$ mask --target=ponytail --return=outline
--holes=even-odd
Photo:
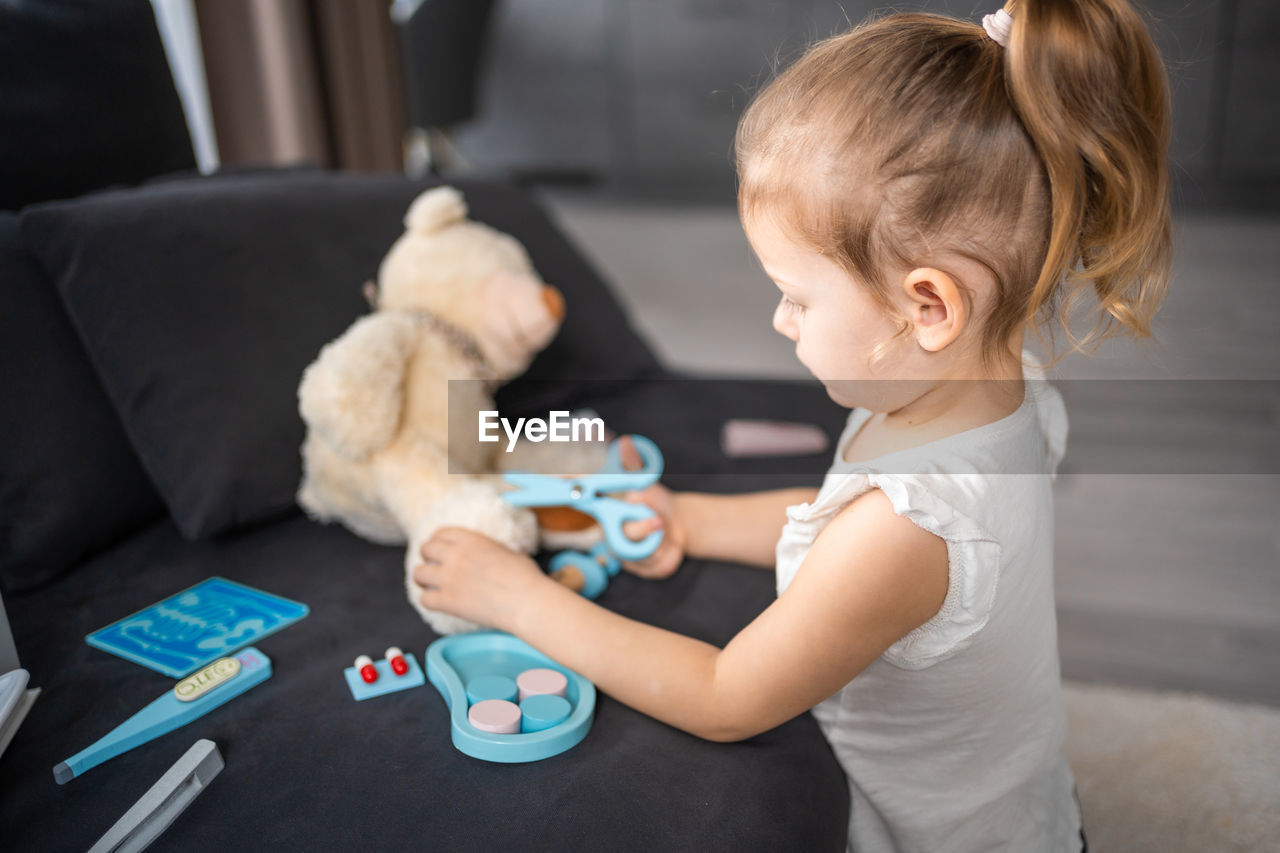
[[[1151,335],[1151,320],[1167,288],[1171,250],[1171,229],[1168,193],[1169,94],[1162,64],[1142,19],[1127,0],[1010,0],[1006,8],[1014,17],[1005,57],[1006,80],[1014,106],[1046,169],[1050,189],[1051,221],[1047,254],[1027,305],[1028,317],[1054,312],[1058,282],[1091,283],[1102,309],[1094,328],[1081,340],[1071,339],[1077,348],[1096,337],[1098,342],[1116,333],[1115,324],[1139,338]],[[1064,327],[1079,286],[1069,289],[1066,308],[1061,315]]]

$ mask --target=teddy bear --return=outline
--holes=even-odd
[[[560,292],[540,280],[523,246],[511,236],[468,218],[466,204],[457,189],[445,186],[425,191],[411,204],[404,220],[405,230],[379,265],[376,283],[365,286],[373,311],[355,321],[340,337],[323,347],[315,361],[305,369],[298,390],[299,410],[308,430],[302,449],[303,473],[297,501],[314,520],[339,522],[358,535],[383,544],[407,544],[404,566],[408,601],[437,633],[446,634],[480,627],[468,621],[422,607],[412,573],[422,544],[441,526],[456,525],[475,529],[518,551],[532,553],[539,539],[534,513],[503,501],[500,469],[553,470],[575,464],[580,471],[594,470],[604,453],[585,444],[572,462],[563,447],[522,441],[517,453],[507,453],[504,444],[479,441],[478,412],[497,410],[491,395],[495,387],[521,374],[558,331],[566,307]]]

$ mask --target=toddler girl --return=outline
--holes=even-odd
[[[1083,287],[1098,301],[1097,338],[1121,328],[1143,337],[1165,287],[1170,246],[1166,178],[1167,96],[1161,64],[1140,18],[1125,0],[1018,0],[978,25],[931,15],[895,14],[817,44],[758,95],[741,120],[736,142],[740,215],[752,249],[783,295],[772,322],[835,401],[852,410],[823,487],[717,497],[652,488],[639,495],[658,515],[629,527],[631,537],[665,525],[664,544],[652,557],[627,569],[647,578],[669,575],[686,554],[776,569],[778,598],[723,649],[615,615],[546,578],[533,561],[470,531],[446,528],[425,544],[416,574],[424,604],[514,633],[632,707],[701,737],[724,741],[748,738],[811,708],[848,776],[852,801],[849,846],[859,851],[1080,850],[1083,840],[1070,771],[1059,753],[1065,734],[1053,604],[1051,476],[1065,448],[1066,419],[1059,395],[1024,368],[1023,334],[1060,315]]]

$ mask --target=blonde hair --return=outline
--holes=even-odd
[[[998,283],[993,306],[983,322],[981,340],[984,361],[1000,353],[1015,332],[1031,323],[1039,330],[1057,316],[1074,349],[1125,331],[1139,338],[1151,335],[1151,320],[1167,288],[1171,248],[1167,168],[1169,125],[1168,90],[1163,67],[1143,21],[1126,0],[1017,0],[1007,49],[994,42],[978,24],[927,14],[894,14],[817,43],[757,95],[741,118],[734,144],[743,222],[761,213],[865,283],[888,310],[890,265],[910,270],[950,251],[986,265]],[[1090,287],[1099,302],[1093,329],[1078,340],[1067,325],[1072,302]]]

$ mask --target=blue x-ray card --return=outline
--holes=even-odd
[[[181,678],[203,666],[240,649],[305,617],[310,610],[306,605],[215,576],[88,635],[85,640],[92,646],[119,656],[175,678]]]

